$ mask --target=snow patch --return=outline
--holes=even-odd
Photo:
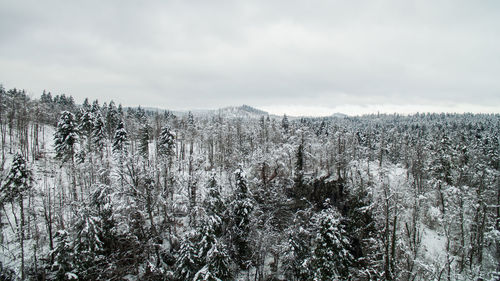
[[[446,262],[446,238],[435,231],[430,229],[424,229],[421,242],[425,253],[424,255],[427,259],[437,261]]]

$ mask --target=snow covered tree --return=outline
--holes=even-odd
[[[215,228],[219,222],[212,217],[208,216],[200,222],[198,226],[186,236],[182,243],[175,269],[178,280],[205,280],[209,281],[226,280],[231,280],[232,274],[232,263],[225,245],[217,235]]]
[[[93,143],[96,150],[99,154],[101,158],[102,159],[104,147],[105,147],[106,137],[104,120],[101,115],[100,113],[97,113],[94,120],[92,133]]]
[[[244,268],[248,268],[251,261],[251,256],[250,241],[248,241],[248,235],[250,231],[250,224],[251,214],[254,208],[254,205],[249,195],[246,178],[241,166],[235,171],[236,187],[233,201],[232,201],[229,209],[230,213],[229,215],[231,228],[229,229],[233,248],[233,254],[236,261],[242,269]]]
[[[76,267],[75,262],[76,262],[73,250],[73,246],[70,240],[69,234],[64,230],[59,230],[55,236],[55,247],[53,251],[51,251],[49,260],[53,261],[49,266],[49,272],[47,275],[47,280],[77,280],[78,276],[76,273]]]
[[[83,104],[82,103],[82,107],[85,111],[89,111],[91,110],[91,106],[89,102],[89,99],[87,98],[85,98]]]
[[[78,216],[74,226],[74,238],[72,242],[72,247],[75,260],[74,264],[75,268],[74,272],[82,278],[89,280],[98,280],[103,279],[106,275],[106,270],[108,259],[113,253],[113,246],[117,238],[113,216],[112,205],[109,196],[111,192],[109,186],[100,184],[93,187],[89,204],[81,207],[78,212]]]
[[[284,114],[281,122],[281,125],[285,133],[288,133],[290,125],[289,120],[286,114]]]
[[[128,140],[128,134],[125,128],[124,129],[124,125],[123,121],[120,121],[116,130],[115,133],[113,141],[113,152],[116,153],[122,153],[126,151],[126,147]]]
[[[293,191],[295,199],[299,200],[308,194],[306,194],[306,193],[304,181],[304,145],[302,140],[297,149],[294,173],[294,182]]]
[[[197,256],[197,251],[195,247],[196,240],[195,231],[187,232],[181,242],[181,244],[177,261],[174,266],[176,279],[180,281],[185,280],[192,280],[199,269],[198,257]]]
[[[19,226],[18,232],[21,251],[21,270],[22,278],[23,280],[25,275],[24,264],[24,248],[25,232],[24,228],[25,224],[24,203],[24,195],[32,186],[32,172],[28,169],[26,161],[20,154],[16,154],[13,159],[12,165],[6,181],[1,190],[0,204],[3,205],[4,202],[10,202],[18,200],[20,209],[19,209],[21,220]]]
[[[123,189],[125,180],[124,170],[124,166],[125,158],[127,154],[128,134],[124,126],[123,121],[120,121],[117,128],[113,139],[112,150],[115,158],[117,162],[117,171],[120,182],[121,189],[122,187]]]
[[[168,157],[172,156],[174,152],[175,146],[175,136],[173,132],[171,130],[169,126],[164,126],[161,131],[158,142],[158,151],[160,155]]]
[[[88,207],[84,207],[79,210],[78,214],[79,216],[75,224],[75,229],[76,233],[73,244],[75,256],[77,258],[76,263],[78,274],[84,276],[91,276],[95,271],[94,266],[98,264],[102,258],[103,247],[102,236],[101,237],[102,230],[99,218],[93,214],[93,210]]]
[[[86,144],[87,152],[91,153],[92,147],[92,132],[94,123],[92,114],[89,110],[85,110],[83,107],[81,110],[79,121],[78,131],[81,135],[81,139],[85,139],[87,143]]]
[[[194,127],[195,124],[194,117],[191,111],[188,112],[187,121],[187,126],[191,128]]]
[[[95,114],[100,113],[101,109],[101,108],[97,99],[93,101],[91,109],[92,114],[97,115]]]
[[[299,225],[291,227],[287,244],[286,252],[283,263],[285,274],[289,280],[308,280],[312,279],[311,270],[311,258],[312,254],[311,249],[311,235],[310,231],[299,224]]]
[[[114,101],[110,101],[106,114],[105,119],[106,117],[106,125],[107,135],[111,137],[118,124],[120,120],[120,117],[116,106],[115,105]]]
[[[63,111],[58,123],[54,137],[55,143],[56,158],[60,159],[64,162],[70,161],[71,166],[72,190],[74,200],[78,199],[77,198],[77,191],[75,169],[75,145],[78,139],[78,131],[76,122],[74,114],[68,111]]]
[[[139,131],[139,151],[142,156],[146,159],[150,158],[149,157],[149,144],[151,128],[147,121],[143,123],[143,124]]]
[[[231,264],[231,260],[227,252],[225,245],[221,241],[215,240],[211,245],[211,246],[206,254],[204,261],[202,261],[203,267],[197,272],[193,278],[194,281],[213,281],[232,280],[233,275],[232,270]]]
[[[225,208],[225,203],[223,200],[219,191],[219,187],[215,178],[215,174],[212,174],[207,186],[207,190],[205,199],[203,202],[203,206],[207,216],[212,221],[213,227],[214,225],[214,230],[217,236],[221,234],[224,214]]]
[[[315,247],[313,253],[313,257],[311,262],[314,274],[314,280],[322,281],[333,280],[346,280],[350,278],[349,268],[352,258],[349,248],[350,242],[340,221],[341,215],[332,207],[324,210],[314,217],[317,235],[314,240]]]
[[[55,143],[56,157],[60,159],[64,162],[71,160],[71,162],[74,162],[75,147],[74,147],[78,139],[78,131],[76,122],[74,114],[68,111],[64,111],[61,115],[58,123],[54,137]]]
[[[12,165],[6,179],[6,181],[2,188],[1,197],[2,202],[10,202],[23,197],[27,190],[31,189],[32,176],[32,172],[28,169],[26,161],[21,154],[17,153],[13,158]]]

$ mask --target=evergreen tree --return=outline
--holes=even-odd
[[[73,246],[70,240],[69,234],[64,230],[59,230],[55,236],[55,247],[53,251],[51,251],[49,260],[53,260],[53,262],[49,268],[49,273],[47,277],[48,280],[77,280],[78,276],[76,273],[76,262],[73,250]]]
[[[95,116],[96,114],[101,112],[101,108],[97,99],[93,102],[91,109],[91,111]]]
[[[298,146],[296,154],[296,159],[294,173],[295,173],[294,178],[294,191],[293,191],[295,199],[300,199],[307,195],[308,194],[305,194],[306,191],[304,185],[304,145],[302,141]]]
[[[315,226],[317,234],[314,241],[315,247],[313,254],[313,258],[311,263],[314,270],[314,280],[319,280],[323,281],[332,280],[346,280],[350,278],[349,270],[349,266],[352,260],[352,256],[349,250],[349,241],[340,220],[341,216],[337,211],[330,207],[317,214],[315,218]]]
[[[113,142],[113,152],[117,153],[121,153],[125,151],[126,151],[126,147],[128,140],[128,134],[125,128],[124,129],[124,125],[123,121],[120,121],[116,130]]]
[[[106,114],[106,126],[107,134],[108,136],[112,136],[113,132],[116,128],[117,127],[120,120],[120,118],[118,110],[116,106],[115,105],[114,101],[111,101],[108,106],[108,108]]]
[[[7,176],[5,184],[2,186],[1,195],[1,202],[11,202],[17,199],[21,199],[27,191],[31,188],[32,176],[32,172],[28,169],[26,161],[23,156],[18,153],[14,156],[10,171]]]
[[[188,128],[190,128],[194,127],[195,124],[194,117],[191,111],[188,112],[187,120],[187,124]]]
[[[120,119],[124,117],[124,115],[123,108],[121,104],[119,104],[118,107],[117,111],[118,113],[118,121],[117,125],[119,123]]]
[[[175,145],[175,136],[173,132],[171,130],[169,126],[164,126],[161,131],[158,142],[158,151],[160,155],[166,156],[170,156],[174,153]]]
[[[250,241],[248,241],[248,235],[250,231],[250,224],[251,214],[254,208],[253,202],[249,197],[247,183],[244,173],[240,166],[235,172],[236,184],[236,189],[233,202],[231,204],[229,209],[231,213],[229,214],[231,221],[230,237],[232,242],[234,258],[241,268],[248,268],[251,258]]]
[[[217,235],[220,233],[222,225],[222,220],[224,215],[225,205],[224,201],[222,200],[221,195],[219,191],[219,187],[215,178],[215,173],[211,177],[207,186],[207,190],[206,197],[203,203],[203,205],[208,217],[210,217],[212,221],[216,222],[215,228]]]
[[[218,222],[214,221],[213,217],[208,216],[200,222],[196,229],[188,234],[186,239],[183,240],[179,254],[178,261],[175,267],[178,280],[208,280],[212,281],[221,280],[231,280],[232,274],[232,263],[224,243],[220,241],[216,233],[215,227],[217,227]]]
[[[81,116],[79,119],[79,123],[78,130],[81,135],[82,139],[85,138],[87,142],[87,152],[91,152],[92,138],[92,134],[94,123],[93,119],[94,119],[90,110],[85,110],[83,107],[81,110]]]
[[[144,158],[148,160],[149,154],[149,146],[150,134],[151,128],[148,122],[144,122],[144,123],[140,130],[139,131],[139,142],[140,140],[139,147],[139,151]]]
[[[93,143],[96,150],[100,155],[102,159],[103,149],[104,151],[106,137],[105,130],[105,126],[104,121],[100,113],[98,113],[95,117],[93,125],[92,138],[93,136]]]
[[[311,276],[311,258],[312,254],[311,249],[311,235],[310,231],[299,224],[291,229],[287,243],[286,255],[285,255],[283,263],[285,274],[291,280],[311,280],[313,276]]]
[[[227,252],[226,248],[224,244],[216,240],[213,242],[206,255],[203,267],[197,272],[193,278],[193,280],[198,281],[215,281],[232,280],[233,275],[231,269],[231,260]]]
[[[25,233],[24,229],[25,225],[24,202],[24,195],[32,186],[32,172],[28,169],[26,161],[20,154],[15,154],[10,171],[7,177],[6,183],[3,186],[1,191],[0,206],[5,202],[11,202],[17,199],[19,203],[21,220],[18,231],[21,250],[21,268],[22,280],[25,276],[24,265],[24,247]]]
[[[74,114],[67,111],[63,111],[57,125],[56,131],[54,136],[55,142],[56,157],[60,159],[64,162],[68,161],[70,158],[72,163],[74,159],[75,150],[74,146],[78,139],[78,132]]]
[[[94,215],[94,210],[89,207],[81,207],[78,213],[78,218],[75,224],[75,230],[76,234],[74,239],[73,246],[76,259],[77,259],[76,264],[78,275],[83,276],[93,276],[94,278],[97,270],[96,268],[103,258],[102,253],[103,253],[102,230],[99,217]]]
[[[199,269],[199,265],[195,243],[196,237],[194,231],[185,234],[181,244],[177,261],[174,266],[176,279],[180,281],[185,280],[192,280],[195,275]]]
[[[98,280],[103,279],[106,273],[108,262],[114,262],[108,258],[114,253],[113,247],[117,238],[115,226],[115,222],[113,216],[112,203],[109,197],[111,191],[108,185],[95,185],[91,194],[89,205],[81,207],[78,213],[78,217],[74,227],[75,233],[72,246],[75,258],[76,258],[75,265],[77,274],[87,280]]]
[[[85,99],[82,105],[82,109],[85,111],[91,111],[91,106],[89,102],[88,98],[85,98]]]
[[[51,104],[53,102],[51,93],[49,91],[48,93],[44,90],[41,96],[40,101],[43,103],[47,104]]]
[[[74,114],[65,110],[61,115],[60,119],[57,125],[56,131],[54,136],[55,144],[56,158],[61,159],[63,163],[70,160],[72,176],[72,191],[73,199],[76,200],[78,199],[77,192],[75,169],[75,145],[78,139],[78,132]]]
[[[285,113],[282,119],[281,124],[281,125],[285,133],[288,133],[290,125],[288,118],[286,114]]]

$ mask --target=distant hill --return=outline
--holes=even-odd
[[[215,111],[218,114],[220,114],[227,117],[234,117],[255,118],[259,118],[262,116],[268,116],[269,114],[268,112],[246,105],[241,105],[243,106],[233,107],[227,107],[219,109]]]
[[[196,116],[214,116],[218,115],[229,118],[249,118],[254,119],[259,118],[262,116],[278,119],[282,118],[282,115],[275,115],[254,107],[247,105],[243,105],[239,106],[231,106],[218,109],[204,109],[182,110],[169,110],[174,114],[178,116],[183,116],[190,112]],[[329,116],[315,117],[305,117],[308,118],[344,118],[348,117],[348,115],[341,113],[336,112]],[[143,107],[143,109],[147,111],[154,112],[164,111],[165,109],[156,108],[150,107]],[[302,116],[297,116],[287,115],[289,119],[293,120],[302,118]]]
[[[176,115],[182,116],[186,114],[191,111],[193,115],[198,116],[210,116],[219,115],[230,118],[259,118],[262,116],[269,116],[268,112],[255,108],[248,105],[238,106],[226,107],[218,109],[184,110],[176,110],[170,111]],[[166,109],[162,109],[150,107],[144,107],[143,109],[147,111],[154,112],[163,111]]]
[[[341,113],[337,113],[339,112],[332,114],[331,117],[339,118],[343,118],[348,117],[348,115]]]

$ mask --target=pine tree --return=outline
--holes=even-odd
[[[116,153],[121,153],[125,151],[126,151],[126,147],[128,140],[128,134],[124,127],[124,125],[123,121],[120,121],[116,130],[113,142],[113,152]]]
[[[52,96],[50,92],[48,92],[48,93],[44,90],[41,96],[40,101],[41,102],[46,104],[50,104],[54,101],[52,101]]]
[[[91,110],[91,106],[89,102],[88,98],[85,98],[84,103],[83,101],[82,107],[84,111],[89,111]]]
[[[92,135],[94,147],[99,154],[102,160],[103,151],[105,146],[105,144],[106,138],[104,121],[100,113],[98,113],[95,117],[93,125]]]
[[[11,202],[15,200],[23,197],[27,190],[31,189],[32,176],[32,172],[28,169],[26,161],[23,156],[18,153],[14,157],[10,171],[7,176],[6,181],[2,188],[1,197],[1,202]]]
[[[296,199],[300,199],[305,196],[306,196],[305,192],[304,181],[304,146],[303,142],[301,142],[298,147],[296,154],[296,159],[294,173],[295,171],[294,180],[294,195]]]
[[[196,228],[196,237],[194,245],[197,254],[196,255],[198,266],[198,270],[192,280],[231,280],[232,274],[232,262],[229,256],[227,248],[225,244],[222,240],[222,214],[224,210],[223,202],[218,191],[215,175],[213,175],[207,187],[207,195],[203,203],[206,213]]]
[[[74,114],[65,110],[61,115],[60,119],[57,125],[56,131],[54,136],[55,140],[55,144],[56,158],[60,159],[64,162],[68,162],[70,160],[72,176],[72,189],[73,199],[77,200],[76,180],[75,169],[75,145],[78,139],[78,132]]]
[[[84,276],[88,280],[92,279],[97,280],[102,279],[106,272],[106,267],[109,266],[108,262],[114,262],[107,260],[113,252],[113,246],[117,237],[113,215],[112,203],[109,197],[111,191],[108,185],[94,185],[90,198],[90,203],[86,206],[82,206],[78,212],[78,217],[74,226],[75,235],[72,246],[75,258],[76,273],[80,276]]]
[[[20,210],[20,214],[21,220],[18,231],[21,250],[21,268],[22,280],[25,276],[24,263],[24,241],[25,237],[24,230],[25,223],[24,204],[24,195],[32,186],[32,172],[28,169],[26,161],[20,154],[15,154],[10,171],[7,177],[6,183],[3,186],[1,191],[0,206],[5,202],[11,202],[18,199]]]
[[[231,226],[230,233],[231,239],[233,246],[233,254],[237,262],[242,269],[248,268],[251,258],[250,241],[248,241],[248,235],[250,231],[250,224],[251,214],[254,208],[253,202],[249,197],[247,183],[244,173],[240,166],[235,172],[236,184],[235,198],[230,207]]]
[[[175,136],[174,134],[169,127],[170,126],[164,126],[161,131],[158,143],[158,151],[160,155],[168,157],[172,155],[173,155],[175,147]]]
[[[288,118],[286,114],[284,114],[284,115],[281,122],[282,127],[285,133],[288,133],[290,124]]]
[[[196,237],[194,231],[190,231],[192,232],[186,233],[184,239],[182,240],[177,261],[174,266],[175,268],[175,272],[176,280],[182,281],[183,280],[192,280],[196,273],[199,269],[199,264],[197,256],[197,252],[195,248],[195,241]]]
[[[50,265],[48,277],[47,275],[48,280],[77,280],[78,276],[76,273],[76,267],[75,263],[76,261],[74,257],[73,246],[70,240],[69,234],[64,230],[59,230],[55,236],[55,248],[50,254],[49,260],[53,260],[53,263]]]
[[[81,135],[81,137],[86,139],[87,143],[87,152],[91,152],[92,138],[92,132],[94,124],[92,113],[91,114],[90,110],[85,110],[83,107],[81,110],[81,116],[79,119],[79,123],[78,130]]]
[[[72,163],[74,160],[75,149],[74,146],[78,139],[78,132],[74,114],[68,111],[63,111],[57,125],[56,131],[54,136],[55,142],[56,157],[60,159],[65,162],[71,159]]]
[[[103,232],[101,227],[100,218],[97,216],[92,208],[85,206],[79,209],[78,216],[79,216],[74,226],[76,234],[73,243],[74,252],[77,260],[75,261],[77,269],[78,275],[91,277],[96,271],[94,267],[99,264],[102,258],[103,249],[102,234]]]
[[[227,252],[226,248],[224,244],[216,240],[211,246],[206,255],[204,265],[195,275],[192,280],[199,281],[213,281],[232,280],[233,275],[231,269],[231,260]]]
[[[151,127],[146,120],[143,125],[139,131],[139,141],[140,139],[139,147],[139,151],[142,156],[146,159],[150,158],[149,157],[149,144]]]
[[[289,238],[287,244],[286,254],[283,261],[283,265],[286,276],[291,280],[308,280],[312,279],[311,272],[311,258],[312,254],[311,249],[311,232],[300,225],[297,226],[292,228],[289,234]]]
[[[106,114],[106,124],[107,134],[108,136],[112,136],[113,132],[116,128],[117,127],[120,120],[120,117],[116,106],[115,105],[114,101],[110,101]]]
[[[118,121],[117,125],[119,123],[120,119],[124,117],[124,115],[123,108],[121,104],[119,104],[118,107],[117,111],[118,113]]]
[[[349,265],[352,259],[352,256],[349,250],[349,241],[340,220],[340,214],[331,207],[324,210],[315,216],[315,226],[317,234],[314,241],[315,247],[313,254],[313,258],[311,263],[314,270],[314,280],[319,280],[323,281],[332,280],[345,280],[349,279]]]
[[[221,234],[222,230],[222,226],[225,207],[225,204],[221,197],[221,195],[219,191],[219,187],[215,178],[215,174],[213,174],[207,186],[207,190],[206,197],[203,203],[204,208],[208,217],[212,222],[215,232],[217,236]]]
[[[229,256],[226,246],[217,235],[215,228],[218,223],[213,217],[209,216],[200,222],[200,224],[191,232],[187,235],[186,239],[183,240],[179,254],[178,261],[176,265],[176,275],[179,280],[208,280],[212,281],[223,280],[231,280],[232,274],[232,262]]]
[[[95,114],[100,113],[101,109],[101,108],[97,99],[93,102],[91,109],[91,111],[95,116]]]
[[[187,120],[187,124],[188,128],[190,128],[194,127],[195,123],[194,121],[194,117],[191,111],[188,112]]]

